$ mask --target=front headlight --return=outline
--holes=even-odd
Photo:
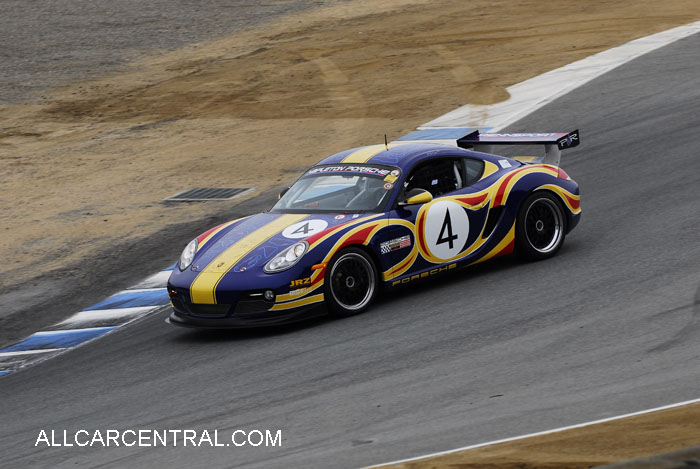
[[[183,271],[189,267],[192,263],[197,249],[198,243],[197,239],[193,239],[185,248],[182,253],[178,265],[180,270]]]
[[[269,273],[274,273],[286,270],[290,268],[298,262],[299,260],[305,253],[308,248],[308,243],[305,241],[301,241],[291,246],[282,251],[266,264],[264,268],[264,272]]]

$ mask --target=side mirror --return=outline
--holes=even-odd
[[[286,188],[284,188],[278,195],[278,200],[279,200],[288,192],[290,188],[288,187]]]
[[[403,200],[399,201],[398,206],[404,206],[422,204],[430,202],[433,200],[433,195],[428,191],[423,189],[415,188],[407,192],[404,196]]]

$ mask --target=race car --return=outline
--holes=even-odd
[[[561,150],[579,145],[579,133],[513,134],[482,133],[465,129],[449,129],[463,134],[445,145],[443,140],[405,138],[388,144],[366,146],[334,154],[307,170],[279,199],[269,211],[230,221],[201,234],[187,245],[171,275],[167,287],[173,310],[167,322],[176,325],[207,328],[268,326],[292,322],[322,313],[340,317],[361,313],[368,308],[380,290],[386,290],[458,270],[489,259],[513,253],[526,260],[541,260],[555,255],[581,217],[579,186],[559,166]],[[511,158],[490,153],[497,145],[545,145],[544,157]]]

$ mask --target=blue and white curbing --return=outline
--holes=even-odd
[[[104,300],[83,310],[43,331],[36,332],[23,340],[0,350],[0,376],[6,375],[20,369],[48,359],[73,348],[103,336],[151,313],[170,303],[165,285],[174,266],[171,266],[124,290],[119,292]]]
[[[416,141],[455,144],[456,139],[475,129],[498,131],[554,100],[617,67],[642,55],[686,37],[700,32],[700,21],[635,40],[615,48],[610,49],[509,87],[510,98],[502,103],[481,106],[466,105],[422,125],[418,130],[398,139],[400,141]],[[0,377],[19,369],[45,360],[77,346],[99,338],[170,303],[165,286],[174,265],[149,277],[141,282],[98,303],[43,331],[33,334],[22,341],[0,350]]]

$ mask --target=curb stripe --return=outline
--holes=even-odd
[[[90,310],[82,311],[55,325],[55,329],[63,329],[67,326],[74,327],[83,324],[87,327],[101,327],[122,325],[158,308],[159,307],[148,306],[146,307],[140,307],[120,308],[100,310]]]
[[[112,327],[67,330],[57,331],[44,331],[35,333],[18,343],[0,350],[0,354],[7,352],[43,350],[52,349],[63,349],[72,347],[105,334],[117,328],[117,325]]]
[[[165,288],[151,290],[133,291],[126,290],[116,294],[96,304],[85,309],[84,311],[109,309],[148,306],[156,306],[168,304],[169,300],[168,294]]]
[[[164,287],[175,264],[145,279],[139,283],[50,327],[46,330],[35,333],[19,342],[0,350],[0,376],[7,375],[17,370],[45,360],[85,343],[98,338],[126,324],[158,310],[164,305],[170,302]]]

